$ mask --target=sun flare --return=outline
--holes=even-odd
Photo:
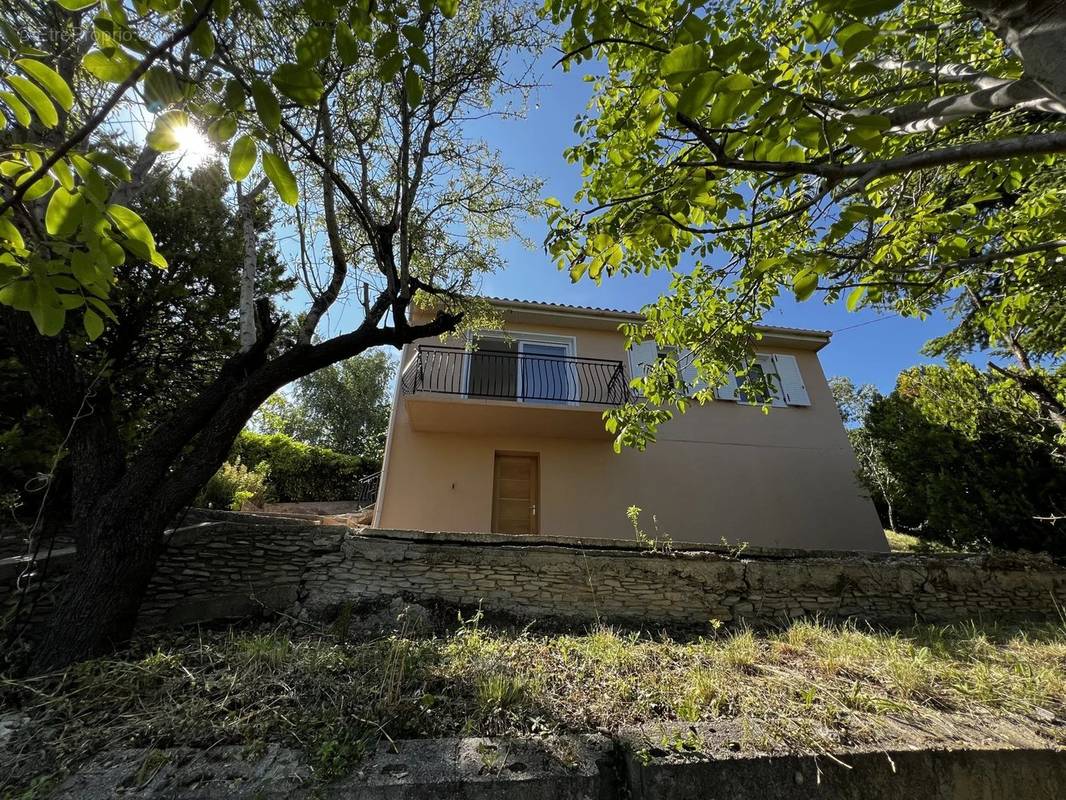
[[[181,125],[173,129],[174,138],[178,141],[179,147],[175,152],[179,157],[183,166],[190,168],[197,167],[214,154],[214,149],[211,143],[199,129],[192,125]]]

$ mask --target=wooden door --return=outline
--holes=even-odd
[[[496,533],[519,534],[534,534],[538,532],[538,518],[537,513],[539,474],[539,457],[535,454],[497,452],[495,456],[493,498],[492,531]]]

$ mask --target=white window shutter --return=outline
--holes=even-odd
[[[681,375],[684,382],[692,391],[698,391],[706,388],[707,383],[699,378],[698,372],[694,364],[694,354],[692,350],[687,349],[680,351],[679,361],[683,366],[681,370]]]
[[[757,354],[756,361],[762,369],[763,373],[767,380],[771,391],[771,405],[775,407],[784,407],[786,404],[783,387],[783,382],[777,371],[777,367],[774,354]]]
[[[658,348],[656,343],[652,340],[637,343],[629,350],[630,376],[631,379],[645,375],[649,367],[655,364],[658,358]]]
[[[788,405],[799,406],[811,406],[810,400],[796,358],[791,355],[774,354],[773,359],[777,373],[780,379],[785,401]]]
[[[726,373],[726,382],[722,385],[716,388],[715,393],[716,398],[721,400],[736,401],[737,386],[736,377],[732,372]]]

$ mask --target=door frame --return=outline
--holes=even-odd
[[[498,456],[528,458],[533,460],[532,492],[532,518],[533,522],[532,529],[529,535],[538,535],[540,530],[540,452],[501,450],[494,450],[492,472],[491,517],[491,529],[492,533],[497,533],[497,473],[496,464]]]

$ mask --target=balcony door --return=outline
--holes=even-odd
[[[573,364],[566,358],[571,355],[569,347],[564,344],[519,340],[520,365],[518,391],[519,399],[533,402],[565,404],[571,402],[573,397],[571,368]]]
[[[501,452],[495,452],[493,492],[492,532],[508,534],[534,534],[538,532],[538,516],[537,511],[539,475],[539,458],[538,454]]]

